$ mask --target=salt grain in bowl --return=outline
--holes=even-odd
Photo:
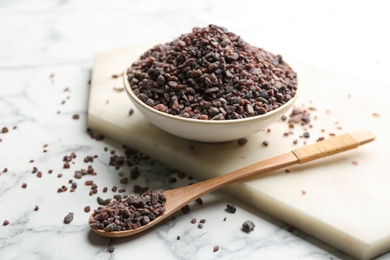
[[[278,120],[293,104],[299,91],[297,84],[297,75],[288,64],[284,62],[281,55],[275,55],[261,48],[248,44],[239,36],[222,27],[214,25],[202,28],[193,28],[191,33],[184,34],[170,42],[154,46],[132,61],[125,71],[124,80],[125,88],[130,98],[145,117],[162,129],[172,134],[195,141],[214,142],[230,141],[245,137],[265,128],[270,124]]]

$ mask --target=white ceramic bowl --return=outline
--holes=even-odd
[[[137,97],[133,92],[128,81],[127,70],[131,65],[126,68],[123,76],[125,89],[131,100],[144,117],[161,129],[176,136],[195,141],[214,143],[232,141],[241,138],[249,136],[259,131],[267,128],[273,123],[277,121],[292,107],[298,96],[301,87],[297,87],[296,95],[283,105],[276,109],[265,114],[242,119],[224,120],[204,120],[185,118],[158,111],[158,110],[149,106],[139,99]]]

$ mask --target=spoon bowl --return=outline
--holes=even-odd
[[[282,169],[289,166],[308,162],[345,151],[350,150],[374,140],[375,136],[370,132],[365,130],[361,130],[353,133],[337,136],[309,145],[302,147],[286,153],[248,166],[230,173],[188,186],[183,187],[162,192],[166,199],[165,204],[165,211],[152,221],[147,224],[134,229],[119,231],[112,231],[110,232],[94,228],[92,225],[94,218],[94,213],[90,216],[89,223],[93,231],[102,236],[109,237],[124,237],[133,235],[139,233],[148,229],[162,221],[189,203],[202,196],[208,193],[230,184],[240,181],[253,176],[260,177],[279,169]]]
[[[115,238],[120,237],[124,237],[137,234],[148,229],[162,221],[177,211],[177,210],[186,205],[184,202],[180,203],[174,202],[179,196],[183,196],[189,190],[182,188],[180,188],[171,190],[167,190],[162,192],[168,202],[165,206],[165,212],[164,212],[154,220],[145,225],[138,228],[124,231],[116,231],[108,232],[101,229],[96,229],[92,227],[91,228],[93,231],[102,236]],[[90,220],[94,217],[91,215]],[[186,203],[188,203],[192,200],[190,200]],[[183,205],[181,207],[178,205]],[[88,222],[91,223],[91,221]]]

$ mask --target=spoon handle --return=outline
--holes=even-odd
[[[335,137],[296,149],[292,151],[298,159],[299,164],[305,163],[313,160],[328,156],[356,148],[361,145],[369,142],[374,140],[375,136],[370,132],[366,130],[361,130],[356,132],[343,134]]]
[[[267,174],[273,171],[297,164],[301,164],[332,155],[356,148],[363,144],[373,141],[375,137],[372,133],[366,130],[362,130],[356,132],[339,135],[322,141],[299,148],[287,153],[271,158],[259,162],[237,170],[208,180],[191,185],[190,188],[185,187],[177,189],[177,195],[178,195],[185,190],[193,195],[197,194],[199,197],[205,194],[225,186],[253,176],[257,178]]]

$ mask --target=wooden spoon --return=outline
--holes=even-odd
[[[191,185],[175,189],[162,191],[166,198],[165,208],[165,212],[152,221],[145,225],[135,229],[129,230],[108,232],[100,229],[96,229],[91,227],[93,231],[100,235],[107,237],[121,237],[130,236],[146,230],[150,228],[168,217],[189,203],[202,196],[208,193],[230,184],[243,180],[254,175],[257,177],[263,176],[273,171],[297,164],[300,164],[356,148],[360,145],[373,141],[375,137],[370,131],[362,130],[348,134],[343,134],[338,136],[296,149],[292,151],[251,165],[224,175],[219,176],[208,180]]]

